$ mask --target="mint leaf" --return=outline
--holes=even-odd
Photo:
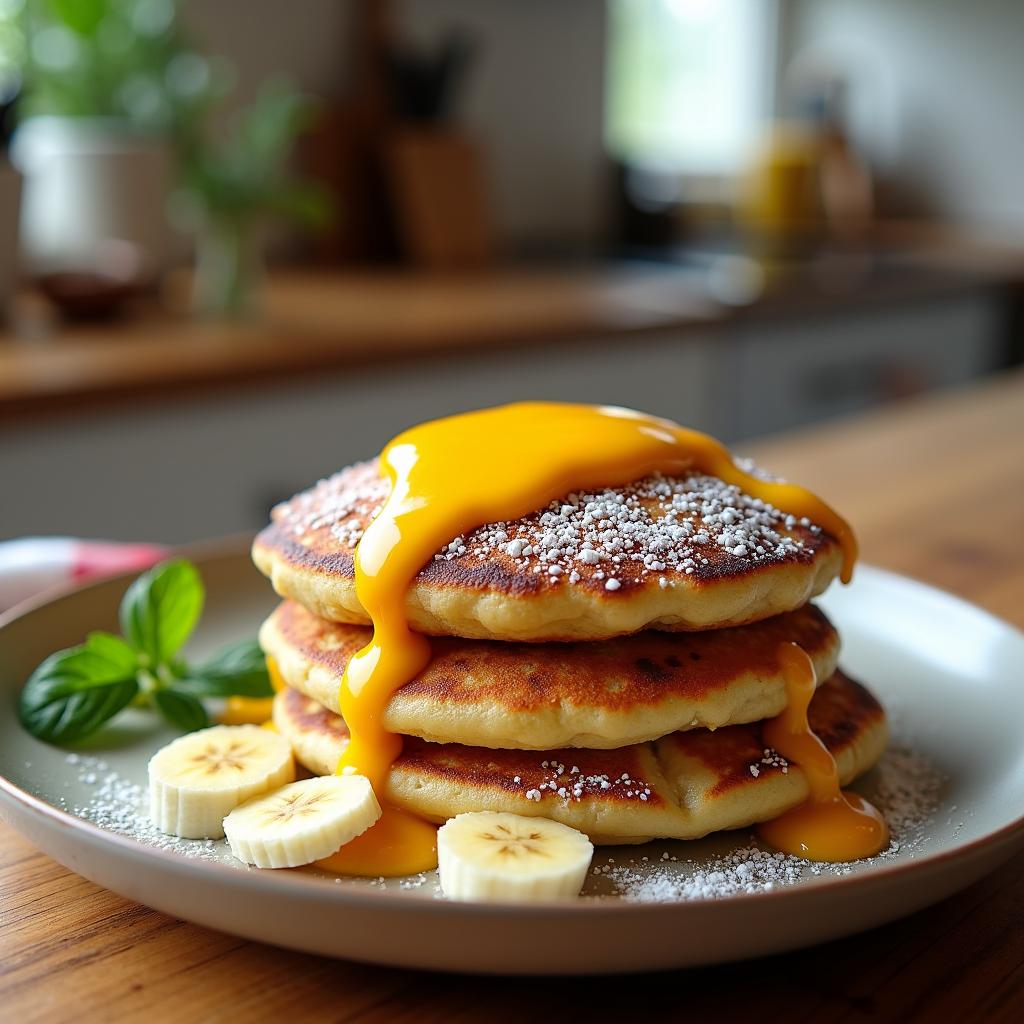
[[[274,695],[263,653],[254,639],[234,644],[194,669],[177,654],[198,623],[204,600],[204,588],[197,569],[180,558],[158,565],[135,580],[126,592],[119,611],[124,638],[105,632],[90,633],[84,644],[53,654],[35,670],[22,691],[18,713],[25,728],[41,739],[56,742],[75,740],[88,736],[140,694],[172,724],[189,731],[210,725],[200,697],[242,696],[257,698]]]
[[[154,704],[163,716],[171,723],[188,732],[203,728],[210,724],[208,716],[202,704],[196,697],[176,689],[165,689],[154,692],[153,697]]]
[[[112,634],[92,633],[84,644],[58,652],[45,660],[32,674],[22,692],[19,703],[19,718],[26,729],[38,738],[50,742],[67,742],[87,737],[131,702],[139,689],[135,676],[137,657],[129,646]]]
[[[138,657],[136,651],[121,637],[105,631],[95,631],[87,635],[86,643],[80,646],[88,660],[95,675],[107,674],[134,675],[138,667]]]
[[[216,696],[272,697],[274,692],[267,669],[264,653],[255,640],[250,639],[233,644],[208,661],[188,671],[187,677],[175,683],[175,688],[200,696]]]
[[[169,661],[190,636],[201,615],[204,599],[204,588],[198,572],[192,564],[183,560],[173,560],[160,564],[138,577],[127,590],[120,606],[120,621],[123,634],[132,647],[148,656],[151,665],[163,664]]]

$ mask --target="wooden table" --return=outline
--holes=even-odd
[[[1019,859],[963,893],[894,925],[814,949],[743,964],[634,978],[511,980],[434,975],[349,964],[275,949],[177,921],[100,889],[50,860],[6,827],[0,827],[0,1019],[7,1020],[402,1021],[633,1019],[754,1020],[801,1022],[905,1021],[911,1019],[1018,1021],[1024,1018],[1024,863]],[[765,464],[820,491],[858,525],[865,559],[954,591],[1024,626],[1024,552],[1020,529],[1024,516],[1024,373],[964,393],[940,397],[750,448]]]

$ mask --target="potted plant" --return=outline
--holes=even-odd
[[[308,125],[313,112],[308,101],[282,80],[267,83],[250,106],[238,112],[226,128],[213,132],[205,120],[196,120],[181,137],[182,188],[176,205],[182,221],[197,234],[197,261],[193,293],[193,307],[203,315],[235,316],[252,311],[254,292],[262,271],[263,231],[268,219],[276,216],[315,228],[326,222],[330,206],[324,189],[291,173],[290,158],[298,134]]]
[[[89,266],[110,242],[131,243],[143,258],[144,271],[155,274],[184,259],[188,250],[183,234],[176,234],[172,224],[197,234],[196,308],[206,313],[235,315],[248,309],[260,262],[262,223],[273,213],[314,225],[325,219],[327,207],[322,191],[291,177],[288,161],[295,139],[310,117],[309,103],[285,83],[270,82],[225,130],[216,108],[228,91],[226,64],[207,59],[190,44],[180,26],[176,0],[29,0],[23,16],[26,36],[25,89],[19,109],[23,119],[15,139],[16,157],[27,178],[22,220],[22,248],[36,271],[75,264]]]
[[[145,272],[156,273],[183,259],[188,250],[184,239],[176,236],[166,216],[166,201],[175,180],[175,139],[184,126],[203,116],[217,90],[215,67],[189,45],[180,28],[175,0],[28,0],[20,16],[26,39],[23,90],[19,105],[20,124],[14,138],[13,157],[25,176],[21,223],[23,254],[34,271],[90,264],[99,246],[116,239],[136,246]]]

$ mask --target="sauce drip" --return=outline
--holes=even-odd
[[[816,686],[815,669],[809,656],[793,642],[780,645],[779,656],[783,665],[788,698],[787,707],[781,714],[765,723],[764,742],[802,769],[810,787],[809,800],[778,817],[760,825],[758,831],[762,839],[783,852],[817,861],[843,862],[875,855],[889,844],[889,830],[881,814],[858,794],[840,790],[836,763],[830,752],[808,723],[807,711]]]
[[[256,697],[230,696],[227,700],[223,711],[219,717],[221,723],[227,725],[256,724],[272,729],[273,697]],[[269,678],[275,692],[279,692],[286,686],[274,659],[268,656],[266,661]]]
[[[431,870],[437,866],[436,828],[417,817],[384,804],[382,816],[374,826],[351,841],[330,856],[317,862],[318,867],[335,873],[367,877],[388,876],[403,876]]]
[[[379,461],[392,486],[387,500],[362,537],[355,552],[356,593],[373,624],[373,640],[352,658],[341,683],[339,705],[351,736],[337,770],[367,775],[382,802],[389,768],[402,749],[402,739],[382,726],[383,711],[392,694],[426,667],[431,655],[429,640],[409,629],[405,612],[406,593],[420,569],[451,539],[487,523],[520,518],[576,490],[625,485],[658,471],[669,473],[700,472],[715,476],[798,518],[807,517],[836,538],[843,549],[843,581],[850,580],[857,547],[848,524],[825,503],[798,485],[758,478],[740,469],[724,446],[709,436],[657,418],[618,408],[537,402],[513,404],[432,421],[406,431],[388,444]],[[410,859],[420,864],[436,856],[436,831],[431,825],[385,804],[383,818],[358,841],[363,850],[346,855],[344,849],[328,861],[351,874],[402,875]],[[405,845],[399,850],[389,838],[401,831]],[[372,868],[361,859],[363,852],[373,852]]]
[[[264,725],[271,719],[272,715],[273,698],[255,698],[236,696],[227,697],[224,709],[218,717],[220,723],[226,725],[238,725],[249,724]]]

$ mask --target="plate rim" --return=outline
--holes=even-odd
[[[440,904],[444,911],[470,916],[496,913],[513,916],[610,913],[620,914],[681,913],[681,908],[708,903],[740,907],[792,900],[798,892],[831,891],[884,882],[911,874],[918,875],[956,860],[967,859],[991,847],[1005,846],[1024,839],[1024,812],[999,828],[953,848],[845,875],[818,875],[803,882],[797,887],[778,887],[768,891],[741,893],[709,900],[634,901],[607,895],[530,903],[495,901],[413,900],[399,892],[367,888],[367,892],[325,885],[324,879],[293,871],[279,873],[235,868],[223,863],[190,858],[117,834],[47,802],[0,774],[0,797],[71,832],[81,832],[97,843],[111,842],[127,854],[192,872],[212,873],[246,888],[269,885],[284,894],[290,889],[316,893],[342,906],[428,908]],[[920,580],[866,563],[859,563],[856,571],[954,603],[961,611],[980,616],[1024,643],[1024,630],[960,596]],[[50,588],[0,613],[0,630],[59,600],[104,586],[130,582],[138,573],[133,569],[84,583],[69,582]],[[240,557],[249,550],[251,533],[168,548],[168,557],[185,557],[198,562]]]

